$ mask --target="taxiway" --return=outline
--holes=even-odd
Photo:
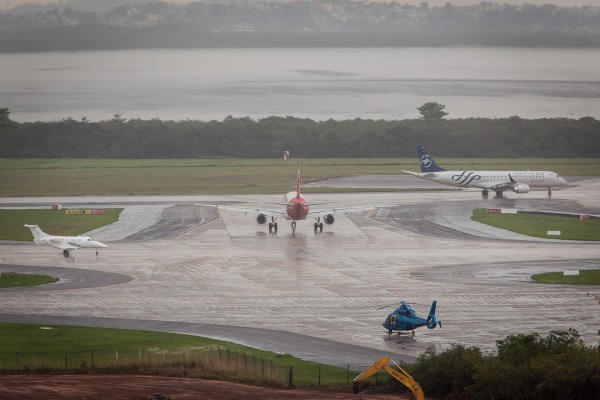
[[[60,203],[67,206],[125,207],[119,222],[88,234],[110,246],[97,256],[92,251],[76,251],[67,259],[53,248],[7,242],[0,243],[0,272],[27,271],[33,266],[63,273],[60,283],[34,289],[0,290],[0,321],[127,327],[205,335],[337,365],[368,364],[382,354],[410,361],[426,349],[442,350],[454,343],[493,350],[496,341],[512,334],[577,329],[587,344],[597,344],[597,329],[600,324],[599,288],[534,284],[528,278],[533,273],[559,270],[600,268],[600,245],[596,243],[529,238],[476,223],[468,218],[475,207],[510,207],[518,209],[600,214],[600,179],[585,179],[548,197],[545,191],[516,195],[510,192],[504,199],[482,199],[478,191],[465,190],[389,193],[334,194],[306,194],[309,200],[351,207],[369,204],[399,204],[376,212],[337,216],[335,224],[315,235],[311,221],[299,222],[295,233],[281,220],[278,234],[269,234],[266,226],[255,224],[255,216],[224,212],[219,215],[212,209],[192,205],[196,203],[244,203],[246,196],[180,196],[37,198],[0,198],[0,207],[30,207]],[[438,301],[438,317],[443,323],[443,329],[419,329],[416,335],[389,336],[381,323],[402,298],[409,300],[418,313],[426,313],[433,298]],[[91,285],[97,273],[104,273],[116,280]],[[60,286],[69,276],[81,286]],[[278,200],[278,196],[251,196],[256,200]]]

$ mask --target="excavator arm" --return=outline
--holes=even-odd
[[[424,400],[424,394],[418,383],[396,363],[388,357],[383,357],[375,362],[353,380],[353,389],[355,393],[357,393],[366,379],[378,372],[379,370],[383,369],[400,382],[411,390],[411,391],[415,396],[417,400]]]

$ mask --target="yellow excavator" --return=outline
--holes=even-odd
[[[366,384],[365,380],[376,373],[380,370],[383,369],[404,385],[410,389],[415,396],[417,400],[423,400],[425,399],[423,391],[417,382],[395,362],[390,357],[383,357],[376,361],[366,369],[352,381],[354,393],[358,393]]]

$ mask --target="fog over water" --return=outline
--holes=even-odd
[[[588,116],[600,118],[600,51],[593,49],[455,48],[331,48],[325,49],[220,49],[144,50],[18,54],[0,54],[0,107],[10,107],[12,119],[20,122],[61,120],[67,118],[97,120],[111,119],[118,112],[125,118],[176,120],[221,120],[229,115],[256,119],[274,115],[310,118],[315,120],[340,119],[395,119],[418,118],[417,108],[429,100],[445,104],[450,118],[478,117],[577,118]]]

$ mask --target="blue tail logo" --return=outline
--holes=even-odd
[[[421,170],[421,172],[435,172],[446,171],[446,170],[438,166],[434,160],[423,146],[417,146],[418,153]]]

